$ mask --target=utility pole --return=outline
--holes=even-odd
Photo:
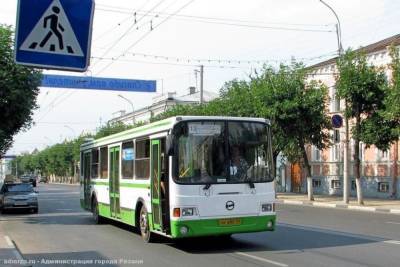
[[[349,164],[349,127],[349,122],[348,118],[344,113],[345,120],[344,127],[345,133],[345,137],[343,142],[344,146],[343,153],[343,202],[348,205],[349,201]],[[322,0],[319,1],[331,10],[335,16],[337,20],[336,29],[338,48],[338,52],[339,58],[342,56],[343,52],[341,31],[341,27],[340,20],[337,14],[334,9]],[[347,102],[345,98],[344,100],[345,110],[347,107]]]
[[[203,96],[203,87],[204,71],[204,66],[202,65],[200,65],[200,104],[203,104],[204,101]]]

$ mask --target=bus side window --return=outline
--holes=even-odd
[[[148,139],[144,140],[136,141],[136,146],[135,171],[135,175],[136,179],[149,179],[150,177],[150,141],[151,140]]]
[[[98,178],[99,174],[99,151],[96,147],[95,149],[92,149],[91,154],[92,152],[91,161],[91,178],[94,179]]]
[[[103,179],[107,179],[108,177],[108,148],[106,147],[102,147],[100,150],[100,178]]]

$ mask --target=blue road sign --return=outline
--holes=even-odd
[[[92,25],[94,9],[94,0],[19,0],[18,6],[15,51],[15,59],[16,63],[41,68],[80,71],[85,71],[89,65],[90,55]]]
[[[105,78],[101,78],[86,76],[75,76],[53,75],[43,75],[41,86],[43,87],[62,88],[84,89],[103,90],[122,91],[145,92],[156,92],[156,80],[137,80],[127,79]]]
[[[332,116],[332,124],[334,128],[341,128],[343,124],[343,120],[342,116],[341,116],[337,114],[336,114]]]

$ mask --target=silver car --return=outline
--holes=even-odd
[[[39,208],[38,203],[38,193],[36,192],[31,184],[23,183],[7,183],[2,186],[0,193],[0,208],[2,212],[8,210],[25,209],[30,211],[37,214]]]

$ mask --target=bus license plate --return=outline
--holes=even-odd
[[[222,226],[223,226],[240,225],[241,223],[241,219],[220,219],[219,221],[219,225]]]

